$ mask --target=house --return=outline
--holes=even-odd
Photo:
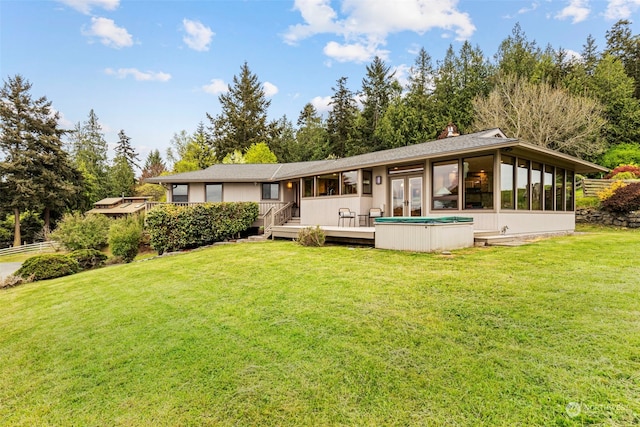
[[[135,214],[145,211],[146,204],[150,199],[150,197],[118,197],[116,198],[106,198],[94,203],[94,208],[85,213],[88,214],[101,214],[113,218]]]
[[[357,215],[356,225],[367,219],[370,209],[379,208],[385,217],[433,217],[463,216],[473,218],[474,230],[524,234],[574,231],[575,225],[575,177],[577,173],[601,172],[608,170],[593,163],[509,137],[498,128],[475,133],[448,137],[429,142],[339,159],[281,164],[217,164],[203,170],[153,178],[146,181],[166,186],[168,202],[181,203],[235,201],[255,201],[260,203],[262,216],[268,216],[264,223],[284,223],[292,216],[302,225],[338,226],[338,209],[347,208]],[[275,219],[271,215],[280,209],[287,210],[288,214]]]

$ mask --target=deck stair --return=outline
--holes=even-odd
[[[287,221],[286,224],[287,225],[300,225],[300,217],[293,217]]]
[[[521,244],[522,242],[517,236],[505,234],[501,234],[499,231],[485,230],[474,231],[474,242],[475,246],[511,246],[517,244]]]

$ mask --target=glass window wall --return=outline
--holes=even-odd
[[[501,156],[501,209],[515,209],[514,198],[514,171],[515,159],[508,156]]]
[[[342,186],[341,187],[341,194],[345,195],[350,194],[357,194],[357,183],[358,175],[357,171],[349,171],[345,172],[342,172],[341,175]]]
[[[522,210],[526,210],[530,209],[530,194],[529,190],[530,186],[529,181],[529,161],[522,159],[518,159],[517,164],[517,181],[516,185],[517,191],[517,209]]]
[[[463,159],[464,187],[464,203],[465,209],[493,209],[493,185],[494,177],[493,170],[494,156],[483,156],[481,157],[467,158]]]
[[[453,161],[433,163],[432,197],[434,210],[449,209],[458,209],[459,179],[459,162],[457,160]]]

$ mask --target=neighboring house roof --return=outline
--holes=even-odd
[[[132,214],[139,212],[145,209],[146,202],[151,198],[147,197],[119,197],[117,198],[106,198],[94,203],[94,208],[85,213],[87,214],[96,213],[111,216],[116,216]]]
[[[231,182],[278,181],[312,175],[398,163],[403,163],[450,155],[459,155],[492,149],[521,147],[526,150],[560,158],[574,165],[577,173],[607,171],[607,169],[593,163],[571,156],[505,136],[501,130],[497,128],[489,130],[442,139],[428,142],[338,159],[306,162],[275,164],[216,164],[204,170],[152,178],[145,180],[151,183],[222,182]]]

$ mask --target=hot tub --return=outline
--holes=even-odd
[[[419,252],[432,252],[465,248],[474,246],[473,227],[473,217],[384,217],[375,219],[375,248]]]

